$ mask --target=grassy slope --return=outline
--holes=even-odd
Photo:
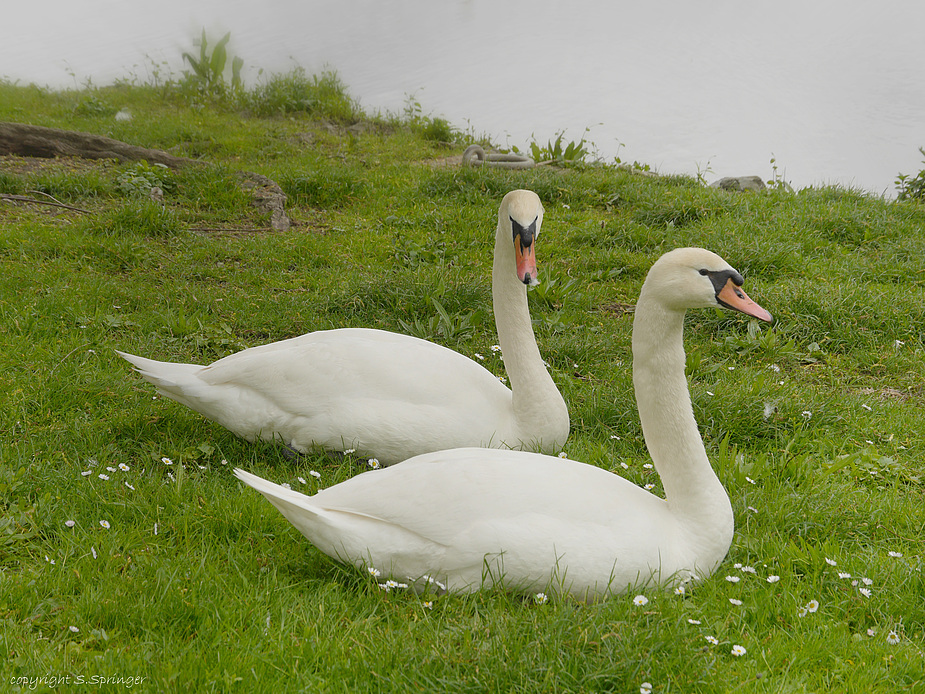
[[[921,691],[925,684],[925,587],[922,564],[925,341],[922,333],[925,209],[835,189],[733,196],[679,177],[646,178],[604,167],[507,173],[430,166],[423,162],[452,153],[391,122],[348,131],[300,117],[258,118],[163,97],[151,88],[57,93],[0,85],[0,119],[81,129],[214,162],[207,171],[163,176],[169,214],[133,195],[124,182],[146,171],[132,166],[57,167],[22,175],[0,164],[0,192],[43,190],[94,215],[2,204],[0,218],[0,422],[0,641],[3,679],[51,675],[144,677],[149,689],[210,691],[635,691],[647,680],[659,691]],[[640,484],[654,482],[636,416],[630,374],[631,305],[651,262],[670,247],[695,244],[718,252],[745,274],[747,292],[779,319],[771,330],[719,311],[691,313],[686,335],[693,400],[701,431],[735,508],[737,531],[728,559],[715,575],[685,597],[646,591],[648,605],[634,606],[631,595],[592,606],[526,602],[500,593],[437,598],[429,610],[414,595],[381,592],[372,580],[336,566],[308,544],[269,504],[231,478],[231,464],[307,490],[346,478],[364,467],[317,458],[293,465],[272,446],[243,442],[177,404],[157,398],[112,351],[122,349],[158,358],[205,362],[239,349],[321,328],[353,325],[418,331],[502,370],[490,315],[490,255],[497,203],[514,186],[535,189],[548,209],[538,254],[543,285],[530,299],[540,345],[573,414],[568,456],[617,470]],[[190,233],[188,227],[242,227],[262,223],[233,182],[237,168],[265,173],[287,189],[296,226],[289,234]],[[873,580],[867,598],[838,571]],[[130,105],[135,119],[117,124],[111,112]],[[453,323],[437,321],[433,298],[446,307]],[[814,599],[819,611],[799,614]]]

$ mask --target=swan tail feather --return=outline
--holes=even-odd
[[[156,386],[160,394],[178,401],[192,408],[197,409],[186,396],[189,387],[198,384],[197,374],[201,371],[203,367],[195,364],[164,362],[134,355],[116,350],[117,354],[133,365],[135,371],[147,381]]]

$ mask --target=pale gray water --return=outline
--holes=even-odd
[[[298,64],[310,72],[334,67],[366,110],[401,111],[412,94],[427,112],[506,145],[527,146],[534,136],[543,143],[564,129],[566,140],[578,140],[586,130],[604,158],[646,163],[663,172],[704,173],[708,181],[726,175],[772,175],[770,157],[775,156],[784,178],[797,187],[832,182],[892,195],[896,173],[915,173],[924,166],[917,148],[925,144],[925,4],[917,0],[781,0],[771,3],[733,1],[471,0],[165,0],[155,3],[124,0],[4,0],[0,18],[0,77],[58,87],[106,83],[132,75],[148,80],[152,63],[167,63],[176,75],[184,68],[179,58],[204,26],[214,39],[231,30],[230,52],[247,60],[249,82],[258,79],[257,68],[280,73]]]

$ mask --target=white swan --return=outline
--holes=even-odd
[[[498,583],[518,592],[565,592],[586,600],[646,583],[672,584],[709,575],[724,557],[733,537],[733,515],[728,496],[710,465],[692,411],[684,370],[683,320],[687,308],[725,306],[769,322],[772,316],[741,292],[742,277],[718,256],[702,249],[680,249],[665,254],[651,267],[636,308],[633,333],[634,385],[645,439],[665,490],[664,500],[599,467],[537,453],[469,448],[429,453],[384,470],[367,472],[308,497],[237,469],[236,476],[261,493],[323,553],[348,563],[375,568],[385,576],[421,588],[428,580],[438,581],[450,591],[467,592]]]
[[[536,284],[535,240],[540,231],[544,211],[536,193],[519,189],[505,195],[499,208],[492,277],[493,304],[502,355],[511,386],[507,388],[492,373],[474,361],[440,345],[406,335],[371,329],[343,329],[320,331],[238,352],[206,366],[160,362],[120,352],[160,393],[195,410],[246,439],[278,440],[303,454],[314,446],[337,451],[351,450],[387,465],[430,451],[467,446],[523,448],[553,452],[559,450],[569,434],[568,410],[543,362],[535,340],[528,308],[526,284]]]

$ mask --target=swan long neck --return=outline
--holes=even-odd
[[[732,539],[732,512],[728,497],[710,464],[694,416],[685,373],[685,354],[683,344],[684,311],[670,309],[660,304],[651,289],[644,285],[635,312],[633,331],[633,380],[639,414],[645,440],[655,467],[660,476],[669,508],[677,516],[685,519],[690,527],[702,527],[707,534],[721,530]]]
[[[504,363],[512,391],[513,407],[517,430],[524,433],[522,439],[526,444],[550,443],[531,440],[537,431],[550,431],[549,422],[568,420],[566,405],[545,365],[536,342],[529,311],[526,286],[516,276],[513,244],[509,226],[505,227],[500,219],[495,246],[493,269],[493,309]],[[556,438],[559,445],[563,444],[568,433],[567,426],[565,432],[558,432]]]

